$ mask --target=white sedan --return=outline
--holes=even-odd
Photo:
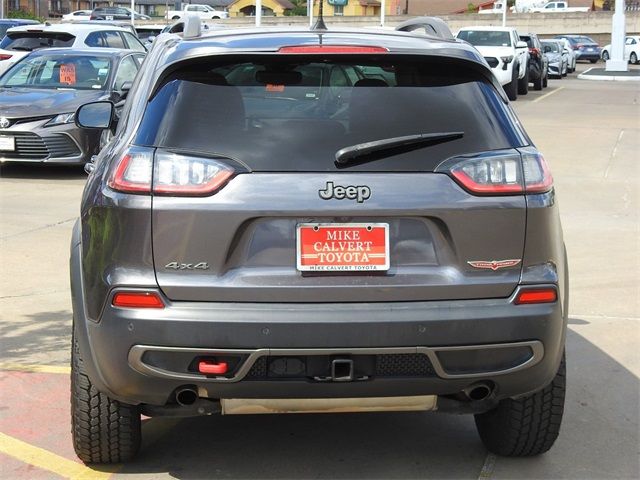
[[[640,36],[627,36],[625,40],[624,55],[625,59],[629,62],[633,64],[638,64],[640,61]],[[609,44],[603,47],[601,55],[603,60],[609,60],[611,56],[611,44]]]
[[[67,22],[86,21],[90,20],[90,15],[91,17],[92,10],[78,10],[69,13],[62,16],[62,22]]]

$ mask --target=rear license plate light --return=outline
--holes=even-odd
[[[308,223],[298,225],[296,234],[297,256],[297,269],[301,271],[322,272],[351,272],[384,271],[388,270],[390,266],[389,245],[389,225],[385,223],[339,224],[335,223]]]

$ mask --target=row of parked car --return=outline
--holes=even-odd
[[[469,27],[461,29],[456,38],[469,42],[481,52],[491,67],[495,75],[503,86],[510,100],[516,100],[519,95],[527,95],[530,83],[537,90],[541,90],[547,86],[550,76],[560,79],[576,70],[576,63],[581,60],[595,63],[600,59],[601,50],[597,43],[589,37],[582,35],[559,35],[552,39],[541,39],[534,33],[519,34],[514,27]]]

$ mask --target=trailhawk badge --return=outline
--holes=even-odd
[[[506,260],[479,261],[467,261],[467,263],[473,267],[481,269],[490,269],[494,271],[499,269],[504,268],[512,267],[518,265],[521,261],[521,259],[510,259]]]

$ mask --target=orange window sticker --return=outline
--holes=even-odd
[[[60,67],[60,83],[63,84],[72,85],[76,84],[76,72],[74,64],[61,64]]]
[[[271,84],[266,84],[266,91],[269,92],[284,92],[285,88],[285,85]]]

